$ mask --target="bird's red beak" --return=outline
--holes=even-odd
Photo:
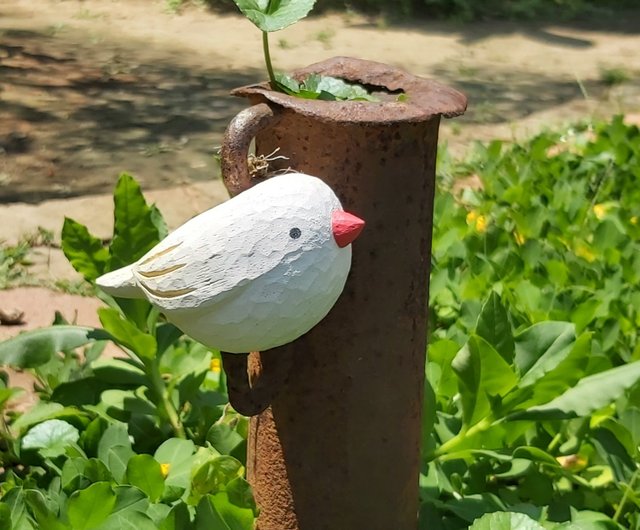
[[[362,231],[365,225],[365,221],[354,215],[341,210],[333,211],[332,218],[332,229],[335,240],[339,247],[345,247],[354,241]]]

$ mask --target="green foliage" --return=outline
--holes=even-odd
[[[248,484],[243,479],[247,421],[228,408],[225,380],[220,370],[220,354],[186,338],[145,302],[104,298],[110,307],[99,310],[101,330],[70,325],[58,316],[52,327],[27,332],[0,343],[0,364],[30,370],[36,378],[40,401],[23,415],[4,410],[8,402],[20,393],[0,380],[0,410],[6,417],[0,424],[0,520],[11,521],[1,528],[70,530],[83,529],[118,530],[122,528],[176,530],[204,527],[215,515],[216,528],[252,529],[256,510]],[[123,173],[115,187],[114,234],[108,247],[77,222],[67,219],[62,232],[63,250],[76,269],[91,281],[103,273],[137,259],[167,233],[158,209],[148,205],[133,178]],[[100,359],[100,354],[109,340],[124,350],[122,359]]]
[[[343,101],[347,100],[366,101],[379,101],[370,94],[362,86],[348,83],[341,79],[328,76],[322,76],[315,74],[309,76],[304,81],[300,83],[290,76],[283,74],[276,74],[276,85],[279,90],[288,94],[306,99],[314,99],[330,101]]]
[[[18,282],[24,278],[26,274],[26,268],[29,264],[28,255],[31,246],[24,240],[16,245],[6,245],[0,241],[0,289],[5,289]]]
[[[545,133],[522,145],[506,146],[499,142],[480,147],[470,160],[454,164],[441,161],[434,223],[430,337],[424,404],[420,529],[519,529],[582,530],[640,528],[640,349],[637,332],[640,321],[640,230],[637,206],[640,202],[640,131],[615,117],[612,122],[569,130],[565,134]],[[28,370],[36,377],[41,402],[20,415],[7,407],[20,393],[0,380],[0,527],[20,529],[252,529],[257,509],[244,475],[247,420],[230,409],[219,354],[185,337],[144,301],[136,305],[104,296],[110,307],[100,310],[101,329],[71,326],[58,317],[51,328],[29,332],[0,344],[0,363]],[[139,257],[144,249],[167,233],[157,209],[146,204],[137,183],[123,175],[116,188],[116,234],[107,247],[74,221],[66,221],[62,244],[69,259],[88,279]],[[100,353],[109,340],[124,350],[122,359],[100,359]],[[484,183],[481,190],[460,189],[459,178],[475,175]]]
[[[640,200],[640,133],[637,127],[627,126],[618,116],[611,123],[590,127],[579,127],[564,134],[544,133],[526,144],[509,147],[498,141],[480,147],[470,161],[446,169],[441,181],[443,191],[436,204],[433,249],[434,262],[430,300],[433,337],[465,340],[480,311],[479,302],[495,290],[512,308],[511,323],[517,327],[545,320],[566,320],[575,323],[577,333],[592,329],[594,344],[594,363],[619,364],[640,359],[637,328],[640,321],[640,229],[637,206]],[[479,190],[464,189],[460,194],[452,191],[457,180],[468,175],[479,177],[484,186]]]
[[[314,5],[316,0],[234,0],[241,12],[254,24],[263,32],[272,32],[281,30],[295,23],[308,15]]]
[[[638,228],[640,131],[617,118],[595,127],[580,127],[563,134],[545,133],[524,144],[507,147],[498,142],[480,147],[470,161],[444,167],[435,213],[431,294],[431,335],[427,373],[436,414],[429,416],[434,428],[424,429],[424,471],[421,479],[422,519],[441,521],[441,529],[484,528],[637,528],[640,523],[640,438],[638,410],[640,399],[639,292],[640,232]],[[459,189],[456,181],[469,175],[478,176],[484,185],[481,190]],[[520,512],[524,515],[500,513],[480,517],[484,512]]]

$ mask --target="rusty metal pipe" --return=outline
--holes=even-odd
[[[381,103],[308,101],[270,91],[265,85],[241,88],[234,93],[250,98],[264,126],[248,124],[251,136],[255,134],[257,154],[267,154],[276,150],[289,158],[280,165],[323,178],[336,191],[346,209],[365,219],[368,225],[353,247],[353,266],[343,295],[323,322],[294,343],[237,362],[230,375],[232,404],[256,413],[270,401],[270,406],[251,418],[248,446],[248,473],[260,510],[258,530],[413,530],[417,527],[419,458],[427,321],[427,310],[436,151],[440,117],[462,114],[467,100],[454,90],[382,64],[338,57],[296,72],[299,78],[311,72],[327,74],[377,87],[385,100]],[[225,150],[227,172],[222,174],[232,195],[253,184],[240,160],[247,155],[246,148]],[[248,145],[235,121],[227,132],[226,145]],[[391,92],[404,91],[409,101],[400,103]]]

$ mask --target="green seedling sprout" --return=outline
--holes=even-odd
[[[328,76],[312,75],[300,82],[288,75],[275,72],[272,63],[269,42],[269,33],[281,30],[297,22],[308,15],[317,0],[233,0],[241,12],[262,32],[263,54],[271,88],[290,95],[308,99],[333,100],[353,100],[378,101],[364,87],[345,82],[344,80]]]

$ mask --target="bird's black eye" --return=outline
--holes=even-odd
[[[290,237],[293,239],[298,239],[301,235],[301,230],[298,228],[292,228],[289,233]]]

